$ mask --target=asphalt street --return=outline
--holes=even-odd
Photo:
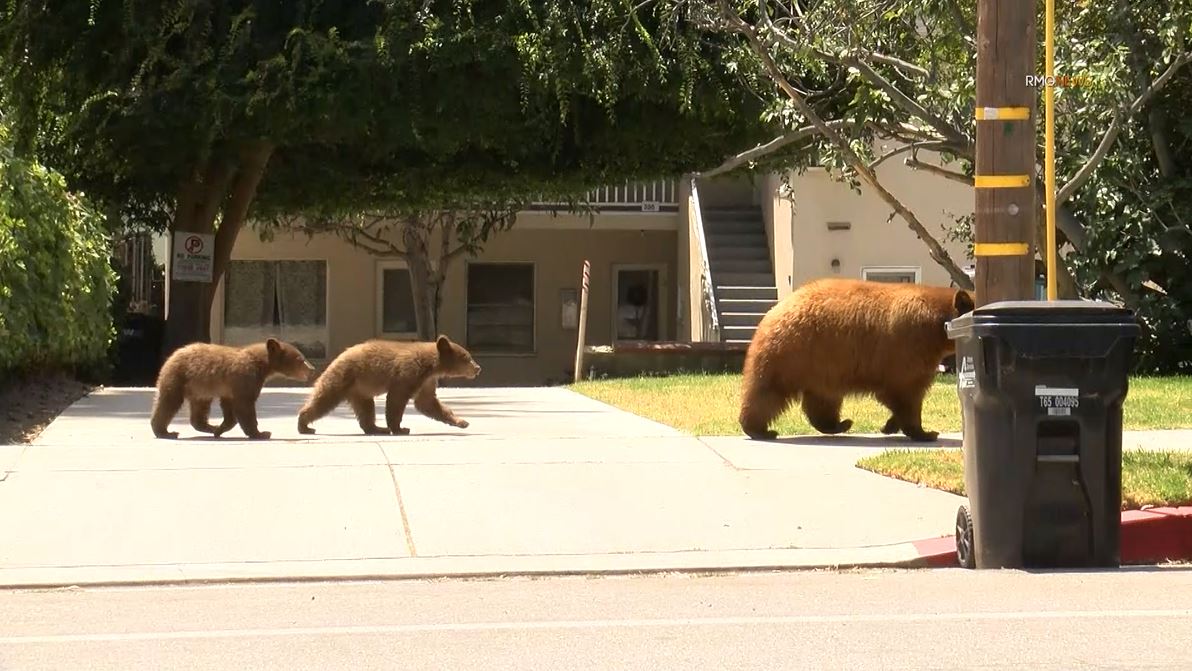
[[[1042,573],[950,570],[753,573],[697,576],[677,574],[620,577],[261,584],[12,591],[0,593],[0,670],[275,669],[650,669],[1192,669],[1192,566],[1092,572]]]

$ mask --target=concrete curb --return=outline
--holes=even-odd
[[[1121,515],[1120,558],[1122,565],[1157,564],[1169,561],[1192,561],[1192,506],[1123,511]],[[911,542],[919,554],[916,564],[925,567],[958,567],[954,537],[946,536]]]
[[[204,584],[456,579],[484,579],[514,577],[633,575],[669,573],[706,573],[877,568],[913,568],[919,564],[918,550],[911,542],[888,545],[837,549],[804,548],[792,549],[663,552],[586,555],[454,556],[177,564],[146,564],[78,566],[32,566],[0,568],[0,589],[51,589],[72,587],[165,586]]]
[[[638,553],[584,555],[460,556],[278,561],[193,564],[157,564],[0,568],[0,589],[55,589],[73,587],[161,586],[250,583],[463,579],[487,579],[517,577],[639,575],[667,573],[708,573],[881,568],[958,568],[953,537],[944,536],[897,544],[839,549],[816,548]],[[1157,564],[1169,561],[1192,560],[1192,507],[1129,510],[1122,513],[1121,565]]]

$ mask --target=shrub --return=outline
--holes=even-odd
[[[104,226],[104,218],[76,194],[69,192],[62,176],[35,162],[16,155],[5,130],[0,126],[0,377],[43,370],[66,370],[90,377],[106,369],[108,348],[115,334],[109,305],[117,278],[109,263],[112,242]]]

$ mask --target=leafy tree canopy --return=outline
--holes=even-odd
[[[43,156],[91,194],[134,208],[130,214],[162,224],[171,216],[179,188],[201,165],[237,156],[246,142],[266,141],[273,150],[255,198],[260,212],[438,202],[506,191],[574,190],[624,179],[672,175],[713,162],[761,137],[760,102],[735,83],[731,55],[695,33],[664,6],[632,16],[618,0],[531,3],[512,0],[257,1],[11,0],[0,16],[0,42],[17,123]]]
[[[220,281],[243,222],[306,212],[325,217],[371,210],[450,208],[458,204],[513,199],[540,192],[573,192],[624,180],[671,176],[705,165],[765,136],[760,101],[734,82],[733,56],[663,3],[633,13],[623,0],[530,3],[522,0],[291,0],[10,0],[0,10],[0,72],[25,145],[67,176],[75,187],[134,221],[177,231],[214,233],[214,282]],[[172,283],[165,349],[207,338],[213,283]]]

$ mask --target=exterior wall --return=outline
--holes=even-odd
[[[467,265],[473,262],[525,262],[534,264],[535,345],[533,354],[475,354],[484,371],[475,384],[489,386],[570,381],[576,346],[577,330],[562,328],[560,290],[580,288],[583,260],[591,261],[587,345],[608,345],[613,341],[613,270],[615,264],[647,264],[660,266],[661,339],[673,339],[676,335],[678,216],[674,212],[657,214],[604,214],[594,219],[564,214],[524,213],[513,230],[495,235],[476,258],[457,258],[446,273],[438,330],[461,343],[466,343]],[[353,344],[379,336],[378,269],[383,261],[333,237],[319,237],[308,241],[305,235],[280,235],[265,243],[252,230],[241,234],[233,251],[233,260],[326,260],[328,361]],[[223,342],[223,283],[218,288],[212,314],[212,340]]]
[[[699,300],[700,292],[700,264],[692,224],[691,190],[689,181],[685,179],[680,182],[676,243],[676,323],[675,340],[685,342],[699,341],[699,319],[698,304],[694,304],[697,309],[693,312],[693,302]]]
[[[763,186],[764,176],[741,172],[718,176],[699,180],[698,188],[702,207],[706,209],[711,208],[744,208],[762,206],[762,200],[759,187]]]
[[[861,195],[851,191],[847,184],[834,181],[823,169],[813,169],[791,177],[794,201],[778,197],[777,187],[781,182],[776,176],[769,192],[775,198],[774,217],[776,268],[781,268],[782,256],[777,248],[790,245],[792,275],[791,284],[784,289],[780,271],[778,279],[780,297],[810,280],[827,276],[861,278],[863,268],[885,267],[917,270],[920,284],[949,286],[952,278],[930,258],[926,247],[899,216],[887,222],[892,210],[880,197],[862,187]],[[907,167],[897,157],[880,165],[877,170],[884,186],[909,207],[961,267],[969,265],[963,242],[946,242],[943,230],[952,223],[950,215],[964,215],[973,213],[974,197],[972,187]],[[828,230],[828,222],[849,222],[850,230]],[[781,223],[790,220],[790,238],[784,241]],[[922,152],[919,160],[934,160],[935,154]],[[833,260],[839,260],[839,266],[833,269]]]
[[[762,203],[766,232],[770,248],[772,265],[774,269],[774,276],[778,300],[782,299],[792,291],[794,286],[793,225],[792,209],[789,200],[784,199],[781,194],[782,181],[778,175],[766,175],[762,190],[763,196]]]
[[[679,253],[685,260],[687,288],[685,306],[685,311],[688,317],[687,324],[687,339],[694,342],[703,341],[705,326],[705,315],[703,305],[702,262],[699,244],[699,232],[695,227],[700,224],[696,217],[696,211],[689,184],[688,183],[685,194],[686,211],[681,226],[685,233],[684,239],[685,243]],[[700,203],[701,211],[704,206]]]

